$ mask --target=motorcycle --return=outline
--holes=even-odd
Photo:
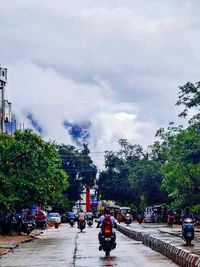
[[[22,233],[22,232],[27,234],[28,235],[32,232],[35,227],[35,221],[33,220],[27,220],[22,217],[22,215],[18,214],[16,214],[13,221],[13,227],[16,232],[21,233]]]
[[[130,214],[126,214],[124,220],[124,222],[127,226],[132,223],[132,216],[131,218]]]
[[[19,235],[22,231],[22,214],[18,213],[17,212],[13,218],[13,221],[12,222],[14,231],[16,231]]]
[[[87,222],[87,224],[90,228],[93,224],[93,219],[89,219],[88,217]]]
[[[184,219],[182,227],[182,234],[183,238],[186,242],[186,245],[190,245],[192,240],[194,239],[194,223],[193,219],[189,218],[185,218],[187,219]]]
[[[143,214],[137,214],[136,217],[139,224],[141,224],[142,223],[144,218]]]
[[[105,252],[105,256],[108,257],[110,256],[110,251],[116,248],[115,235],[112,230],[113,228],[111,220],[110,222],[104,223],[104,225],[100,228],[102,229],[102,233],[100,239],[101,237],[101,246],[104,252]]]
[[[173,227],[174,219],[174,215],[168,215],[168,220],[167,218],[168,225],[171,229]]]
[[[22,232],[27,234],[28,235],[32,232],[35,227],[35,221],[33,220],[24,220],[26,219],[22,220]]]
[[[79,219],[78,223],[78,227],[82,233],[83,229],[85,229],[86,225],[86,223],[84,219]]]
[[[74,219],[70,219],[69,223],[71,227],[73,227],[75,223]]]
[[[47,223],[47,216],[45,212],[41,210],[38,210],[36,213],[35,219],[36,223],[36,227],[39,228],[46,229]]]

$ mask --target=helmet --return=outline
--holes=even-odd
[[[189,213],[190,211],[190,209],[187,205],[185,208],[185,212]]]
[[[107,207],[104,212],[106,213],[104,214],[110,214],[110,211]]]

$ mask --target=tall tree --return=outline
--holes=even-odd
[[[192,205],[196,205],[199,203],[200,195],[200,128],[198,124],[194,124],[184,129],[183,127],[168,127],[167,131],[161,130],[159,134],[163,142],[160,145],[160,150],[162,157],[166,159],[163,169],[164,178],[162,183],[162,187],[166,190],[173,201],[174,205],[178,206],[182,206],[188,204]]]
[[[103,199],[110,199],[114,200],[119,201],[124,204],[129,204],[133,203],[137,206],[140,206],[141,198],[146,200],[147,204],[155,204],[163,202],[166,198],[166,195],[161,188],[161,184],[163,177],[161,171],[161,167],[162,163],[158,157],[155,153],[155,148],[148,152],[147,152],[139,145],[134,144],[130,144],[126,139],[120,139],[119,143],[121,147],[118,152],[114,152],[110,151],[105,154],[105,164],[106,170],[101,173],[98,182],[99,192]]]
[[[50,204],[60,198],[63,192],[67,187],[67,175],[64,171],[60,169],[61,163],[55,144],[51,142],[46,142],[37,134],[30,130],[23,131],[16,131],[14,137],[8,137],[1,134],[0,141],[0,182],[3,187],[0,200],[3,207],[29,207],[34,203],[42,205],[46,203]]]
[[[189,114],[189,110],[193,108],[194,112],[194,116],[190,116],[190,118],[189,122],[192,123],[200,120],[200,82],[195,83],[197,84],[190,83],[192,82],[187,82],[185,85],[181,86],[179,86],[179,96],[176,105],[182,105],[184,106],[184,110],[178,115],[181,117],[187,117]]]
[[[88,185],[93,186],[95,182],[97,171],[97,169],[92,160],[90,156],[90,152],[87,145],[84,145],[82,150],[81,151],[76,148],[73,146],[61,144],[57,146],[62,162],[62,169],[66,171],[67,172],[69,176],[68,180],[69,184],[69,186],[65,193],[69,200],[74,201],[80,199],[80,195],[82,190],[83,190],[84,186]]]

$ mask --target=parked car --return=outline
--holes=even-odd
[[[61,217],[59,213],[49,213],[47,217],[47,221],[49,221],[53,223],[59,223],[60,225],[61,221]]]

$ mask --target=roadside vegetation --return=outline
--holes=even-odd
[[[176,126],[172,121],[166,129],[162,128],[157,131],[156,135],[158,141],[151,145],[146,150],[139,145],[127,143],[127,140],[118,140],[121,148],[118,152],[108,151],[105,155],[105,171],[101,172],[98,182],[99,196],[105,199],[113,199],[122,205],[132,205],[136,208],[143,208],[148,205],[163,204],[177,209],[182,208],[186,205],[192,206],[192,210],[196,212],[200,212],[200,109],[200,82],[195,84],[189,83],[179,87],[179,98],[176,104],[185,108],[179,116],[185,118],[187,122],[186,126]]]
[[[166,129],[159,129],[156,134],[158,140],[146,149],[137,144],[131,144],[125,139],[119,140],[120,147],[119,151],[105,151],[105,168],[96,179],[97,169],[92,160],[88,146],[84,144],[82,149],[78,149],[74,146],[45,141],[37,134],[30,130],[18,131],[12,136],[5,134],[0,134],[0,217],[4,218],[7,211],[17,210],[26,208],[30,208],[34,203],[44,207],[50,205],[57,211],[62,212],[68,211],[79,198],[85,185],[96,186],[97,199],[114,200],[120,204],[144,209],[146,206],[160,204],[175,208],[181,208],[187,205],[192,206],[193,210],[198,212],[200,208],[200,114],[199,110],[200,104],[200,83],[194,84],[188,83],[179,88],[179,96],[177,105],[184,106],[180,116],[185,118],[187,122],[186,126],[177,126],[171,122]]]

